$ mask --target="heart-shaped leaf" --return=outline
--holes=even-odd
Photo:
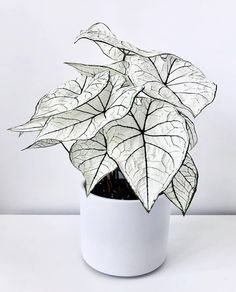
[[[198,178],[198,172],[193,160],[189,154],[188,153],[181,167],[174,177],[173,179],[165,191],[163,192],[169,200],[177,206],[182,212],[184,214],[186,213],[190,204],[191,203],[197,188]]]
[[[91,100],[87,103],[71,111],[66,112],[50,118],[41,132],[38,138],[39,140],[44,139],[54,139],[62,141],[67,141],[79,139],[88,139],[92,137],[105,125],[111,121],[121,118],[126,115],[129,111],[136,95],[140,92],[142,88],[126,85],[126,79],[121,75],[117,75],[110,77],[108,85],[96,98]]]
[[[102,72],[97,74],[93,77],[89,77],[85,75],[79,74],[79,77],[73,80],[67,82],[55,89],[51,91],[40,100],[37,105],[33,116],[29,121],[24,124],[10,129],[10,130],[20,132],[24,132],[37,131],[42,130],[45,124],[49,117],[71,110],[83,104],[97,96],[107,85],[108,83],[109,76],[108,72]]]
[[[111,31],[105,24],[101,23],[96,23],[83,32],[82,30],[80,34],[77,38],[75,42],[76,42],[81,39],[86,39],[94,41],[100,48],[103,52],[106,55],[112,59],[117,61],[121,61],[124,60],[126,55],[134,54],[134,53],[142,56],[149,57],[158,54],[156,51],[148,52],[144,50],[139,49],[129,43],[124,41],[120,41]]]
[[[129,114],[121,119],[111,123],[104,128],[104,132],[107,139],[108,153],[117,163],[125,177],[148,212],[150,210],[160,193],[164,191],[169,184],[181,165],[185,157],[189,142],[187,131],[184,118],[178,112],[174,107],[157,100],[146,99],[142,101],[142,107],[134,104]]]
[[[92,190],[99,181],[105,176],[117,168],[117,164],[108,156],[106,146],[106,141],[104,137],[101,133],[97,133],[96,136],[89,140],[83,141],[82,140],[75,142],[71,148],[70,153],[70,157],[72,164],[82,172],[85,178],[86,182],[86,191],[88,196]]]
[[[103,89],[107,86],[109,77],[108,76],[108,72],[97,73],[94,77],[90,77],[80,74],[79,73],[79,77],[74,80],[71,80],[65,83],[61,86],[51,91],[45,96],[40,100],[36,108],[36,111],[33,118],[43,117],[47,117],[71,110],[83,104],[97,96]]]
[[[109,71],[110,76],[116,75],[119,74],[123,74],[123,77],[127,79],[126,80],[127,86],[132,84],[132,83],[126,74],[129,63],[125,61],[121,61],[108,65],[104,66],[100,65],[92,65],[77,63],[65,63],[73,67],[80,72],[87,76],[92,76],[95,74],[105,71]],[[137,98],[135,98],[134,102],[140,105],[141,105],[141,100],[146,96],[143,92],[141,96],[140,94]]]
[[[132,82],[137,86],[145,86],[144,91],[150,97],[163,100],[180,108],[189,110],[195,117],[209,104],[213,101],[216,91],[216,85],[207,79],[201,71],[189,62],[170,54],[162,54],[149,58],[145,58],[137,55],[135,56],[128,56],[126,60],[129,61],[128,74]]]

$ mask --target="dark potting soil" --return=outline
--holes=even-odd
[[[124,177],[120,170],[118,168],[112,172],[102,179],[94,188],[92,192],[94,194],[101,197],[116,199],[123,200],[136,200],[138,199],[136,195],[125,178]]]

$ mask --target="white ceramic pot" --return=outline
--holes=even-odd
[[[104,198],[91,194],[87,197],[84,193],[80,196],[81,230],[81,246],[82,256],[88,265],[99,271],[110,275],[127,277],[140,275],[148,273],[159,267],[164,261],[166,257],[170,212],[170,204],[167,198],[162,195],[155,203],[150,213],[146,212],[139,200],[120,200]]]

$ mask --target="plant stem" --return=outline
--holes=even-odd
[[[61,142],[60,143],[67,152],[69,155],[70,152],[64,144],[65,143]]]
[[[111,195],[112,191],[112,177],[110,173],[107,175],[107,182],[108,194]]]

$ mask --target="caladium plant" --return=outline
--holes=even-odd
[[[42,97],[37,104],[35,112],[30,120],[24,124],[11,129],[20,133],[34,131],[39,132],[35,142],[27,148],[41,148],[61,144],[65,147],[64,143],[73,141],[72,145],[68,151],[73,165],[83,173],[86,181],[86,191],[88,195],[101,180],[118,167],[127,181],[145,208],[149,212],[159,196],[164,195],[185,214],[196,192],[198,179],[198,171],[189,152],[197,143],[197,136],[194,125],[189,116],[195,117],[209,104],[214,100],[216,92],[216,85],[207,79],[203,73],[191,63],[173,54],[154,51],[147,52],[117,38],[104,23],[96,23],[86,30],[81,32],[76,41],[83,39],[91,40],[101,49],[103,53],[115,62],[108,65],[89,65],[77,63],[66,63],[76,69],[78,73],[78,77],[65,83]]]

